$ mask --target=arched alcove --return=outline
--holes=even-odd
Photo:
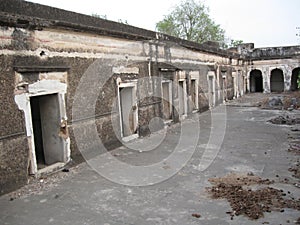
[[[300,67],[296,67],[298,68],[293,69],[292,73],[291,82],[291,91],[295,91],[299,90],[297,82],[299,74],[300,74]]]
[[[250,72],[250,92],[263,92],[263,81],[262,72],[259,70],[255,69]]]
[[[271,92],[283,92],[284,90],[284,80],[283,71],[280,69],[275,69],[271,71],[271,72],[270,82]]]

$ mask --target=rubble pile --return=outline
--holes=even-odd
[[[279,125],[291,125],[300,124],[300,118],[293,117],[288,115],[281,115],[279,116],[278,116],[269,120],[268,121],[268,122]]]
[[[290,199],[286,198],[286,194],[283,190],[279,190],[266,185],[272,184],[274,182],[267,179],[262,179],[256,176],[250,175],[252,176],[246,175],[248,176],[234,174],[234,175],[227,176],[222,178],[215,178],[208,180],[215,185],[207,189],[210,194],[211,194],[212,198],[223,198],[227,199],[230,204],[232,211],[226,212],[231,215],[231,220],[235,216],[244,215],[252,219],[257,219],[262,218],[265,212],[277,211],[284,212],[284,208],[290,208],[300,210],[300,200]],[[262,188],[251,188],[251,185],[262,185]]]
[[[292,93],[288,93],[276,96],[271,96],[267,98],[266,98],[259,104],[261,108],[265,109],[290,110],[290,111],[300,109],[300,92],[294,92]]]

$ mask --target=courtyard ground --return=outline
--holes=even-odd
[[[240,99],[232,101],[211,111],[189,117],[180,124],[173,125],[148,137],[135,140],[107,154],[107,159],[111,157],[128,165],[134,165],[138,171],[133,171],[127,180],[121,176],[119,164],[114,164],[111,171],[112,160],[105,161],[99,156],[89,163],[84,163],[47,177],[32,180],[30,184],[15,192],[0,197],[0,224],[22,225],[67,224],[102,224],[108,225],[139,224],[230,224],[234,225],[259,224],[297,224],[299,220],[300,183],[299,178],[300,131],[297,124],[287,125],[274,124],[267,121],[283,115],[292,118],[300,117],[299,110],[268,110],[257,107],[269,96],[261,94],[249,94]],[[187,154],[191,154],[191,158],[172,176],[167,172],[175,170]],[[153,173],[141,177],[143,169],[154,164]],[[178,152],[177,146],[184,146]],[[171,162],[168,156],[175,156]],[[194,142],[195,133],[198,139]],[[199,126],[199,134],[195,129]]]

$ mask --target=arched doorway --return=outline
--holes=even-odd
[[[283,71],[280,69],[275,69],[271,71],[271,76],[270,80],[271,92],[283,92],[284,90],[284,80]]]
[[[294,91],[299,90],[297,82],[300,71],[300,67],[293,69],[292,73],[291,82],[291,91]]]
[[[259,70],[255,70],[257,69],[250,71],[250,92],[263,92],[263,81],[262,72]]]

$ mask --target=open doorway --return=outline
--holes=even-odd
[[[270,82],[271,92],[283,92],[284,90],[284,80],[283,71],[280,69],[275,69],[271,71],[271,75]]]
[[[166,122],[172,120],[172,116],[173,112],[172,107],[173,109],[172,98],[172,85],[171,81],[162,81],[162,102],[163,114],[163,118]]]
[[[120,120],[121,132],[121,136],[124,141],[128,141],[130,140],[138,137],[138,125],[137,127],[138,119],[138,111],[136,97],[136,83],[123,83],[125,84],[120,84],[119,89],[119,102]]]
[[[209,107],[210,109],[214,107],[215,105],[215,80],[214,76],[215,76],[214,72],[210,71],[212,72],[209,72],[208,77],[208,93]]]
[[[299,90],[298,85],[298,79],[300,72],[300,67],[293,69],[292,73],[291,82],[291,91],[295,91]]]
[[[250,91],[251,93],[258,92],[263,92],[263,81],[262,72],[259,70],[255,70],[257,69],[250,71]]]
[[[198,84],[196,79],[191,79],[191,95],[192,105],[192,109],[193,111],[197,111],[199,107],[198,106]]]
[[[51,94],[47,95],[37,96],[30,97],[30,101],[32,122],[34,146],[37,168],[39,170],[50,165],[60,162],[64,162],[64,145],[62,137],[60,135],[61,123],[60,118],[61,118],[59,105],[59,101],[58,94]]]
[[[180,118],[183,119],[184,119],[187,114],[187,105],[186,88],[186,80],[179,80],[178,85],[178,96],[179,104],[178,113]]]

